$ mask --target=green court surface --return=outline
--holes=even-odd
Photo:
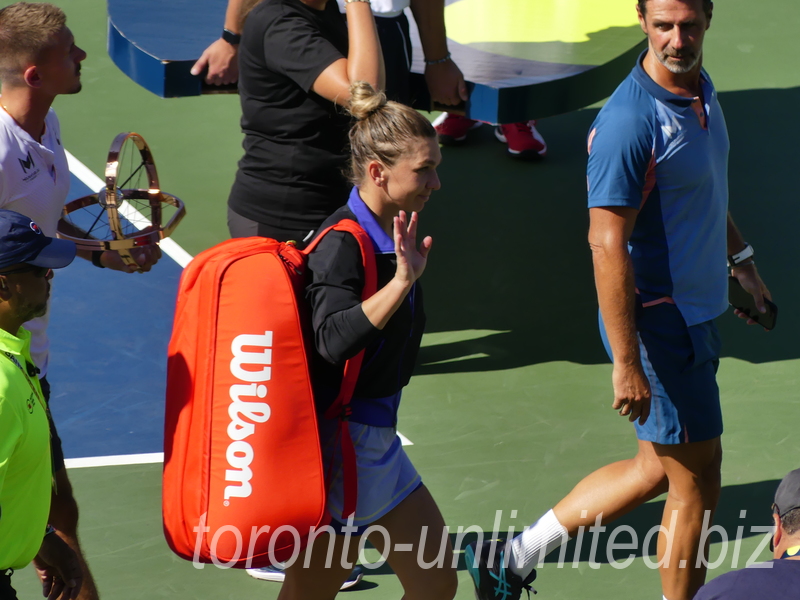
[[[610,369],[596,331],[596,307],[586,235],[588,219],[585,204],[585,139],[597,106],[539,122],[550,151],[546,160],[532,164],[510,160],[487,126],[474,132],[469,146],[443,149],[442,186],[422,215],[423,228],[435,241],[424,283],[429,324],[418,373],[404,393],[399,429],[415,444],[406,449],[439,504],[452,533],[472,525],[491,532],[500,510],[499,530],[520,529],[546,511],[584,475],[607,462],[631,456],[636,449],[632,427],[610,408]],[[751,557],[763,536],[750,528],[769,524],[770,499],[780,477],[800,464],[799,414],[800,324],[795,308],[799,294],[797,228],[800,221],[797,198],[800,72],[796,67],[794,36],[800,27],[800,8],[794,0],[758,4],[744,0],[719,1],[706,41],[706,67],[718,89],[731,136],[731,211],[756,251],[759,267],[781,310],[777,329],[769,333],[742,325],[730,312],[719,319],[725,348],[719,376],[725,421],[722,499],[716,521],[731,539],[743,527],[737,566]],[[133,130],[145,136],[153,151],[164,189],[186,200],[188,215],[174,236],[192,255],[226,238],[226,199],[241,152],[238,97],[216,96],[161,100],[137,86],[115,68],[105,53],[105,5],[99,0],[60,0],[78,43],[90,54],[83,66],[84,91],[56,101],[66,147],[95,173],[102,172],[109,143],[118,132]],[[276,598],[280,586],[257,581],[240,572],[208,566],[201,570],[171,554],[162,535],[160,517],[160,464],[73,469],[70,473],[82,511],[81,538],[103,597],[121,600],[164,598]],[[653,558],[639,546],[631,566],[616,569],[606,558],[607,533],[592,564],[587,537],[580,552],[568,546],[566,564],[546,563],[535,584],[541,599],[661,598],[658,573],[646,563]],[[386,600],[403,595],[397,580],[384,566],[346,595],[359,600]],[[649,503],[622,520],[642,537],[657,522],[664,498]],[[463,41],[516,43],[574,41],[547,38],[542,27],[513,25],[514,37]],[[714,577],[732,568],[735,544],[723,545],[712,536],[711,559],[727,553],[709,575]],[[22,598],[40,597],[30,569],[14,576]],[[635,25],[629,14],[614,11],[598,29]],[[468,574],[461,568],[458,599],[473,598]],[[467,19],[454,9],[478,0],[464,0],[449,7],[448,18]],[[492,22],[491,31],[503,30],[503,23]],[[624,2],[633,15],[635,1]]]

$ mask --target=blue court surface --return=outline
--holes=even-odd
[[[127,274],[94,267],[89,261],[77,259],[54,278],[50,325],[51,355],[48,377],[52,387],[51,406],[68,459],[77,458],[162,452],[167,347],[171,330],[175,299],[181,267],[165,253],[153,270],[144,274]],[[73,174],[69,200],[96,192]]]

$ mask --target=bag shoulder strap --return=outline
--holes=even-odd
[[[343,517],[346,518],[355,513],[357,498],[357,481],[355,449],[349,431],[349,417],[352,411],[350,404],[362,365],[365,351],[363,350],[345,363],[341,387],[338,395],[325,414],[326,419],[339,418],[339,438],[341,443],[343,467],[344,498]],[[365,280],[362,292],[362,302],[377,293],[377,270],[374,247],[371,239],[358,223],[350,219],[345,219],[322,231],[303,252],[308,255],[331,230],[347,232],[354,236],[360,247]]]

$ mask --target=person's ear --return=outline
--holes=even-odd
[[[774,531],[772,541],[771,549],[776,552],[779,545],[783,536],[780,517],[777,513],[773,513]]]
[[[386,180],[386,171],[384,166],[378,160],[372,160],[367,166],[367,174],[370,180],[378,187],[384,187]]]
[[[40,88],[42,84],[42,80],[38,68],[35,64],[27,67],[23,73],[23,79],[28,87],[35,88]]]

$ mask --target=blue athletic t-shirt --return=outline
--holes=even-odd
[[[641,67],[643,53],[632,71],[601,110],[590,131],[587,175],[589,207],[631,207],[640,210],[628,245],[634,267],[636,287],[645,303],[668,298],[676,304],[689,327],[718,317],[727,307],[727,218],[728,196],[727,169],[729,143],[725,121],[712,83],[704,70],[701,77],[703,99],[675,95],[655,83]]]

